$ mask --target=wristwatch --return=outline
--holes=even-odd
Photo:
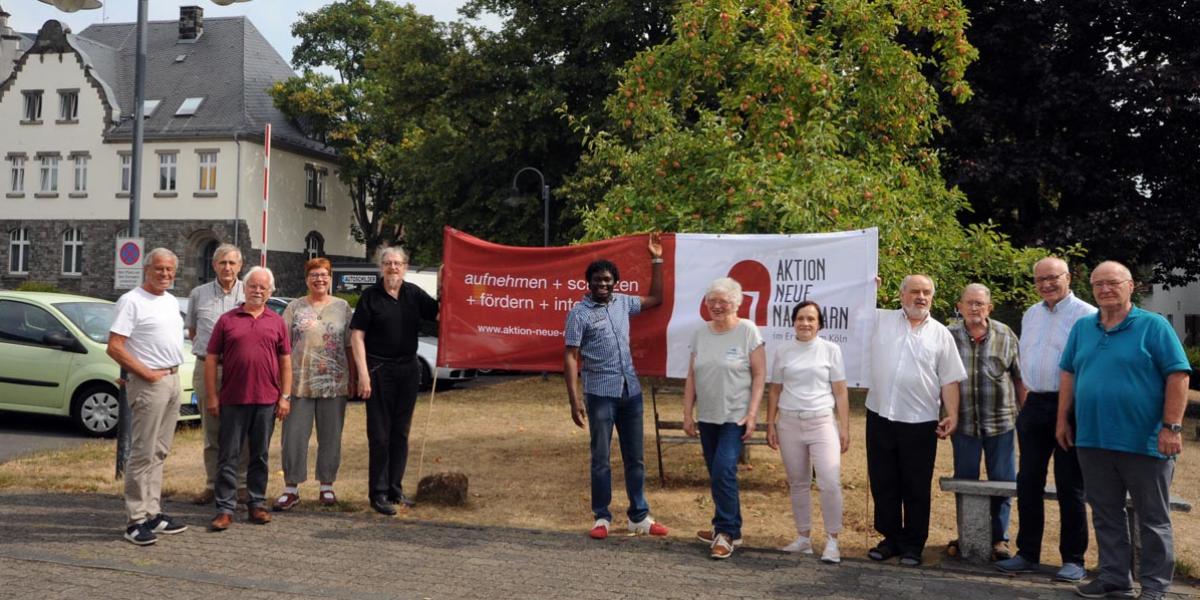
[[[1170,431],[1172,433],[1182,433],[1182,423],[1169,423],[1163,422],[1163,429]]]
[[[284,394],[280,396],[280,401],[290,401],[292,397],[290,394]]]

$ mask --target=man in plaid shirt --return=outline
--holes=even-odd
[[[1015,446],[1015,419],[1019,404],[1023,404],[1026,391],[1021,381],[1018,338],[1008,326],[989,318],[993,308],[989,288],[973,282],[964,288],[957,306],[963,320],[949,326],[967,373],[967,378],[960,383],[960,395],[958,429],[952,436],[954,459],[954,478],[979,479],[981,454],[986,466],[988,479],[994,481],[1016,481]],[[1005,497],[992,497],[991,516],[991,540],[993,544],[993,561],[1010,558],[1007,533],[1012,499]],[[953,549],[958,545],[956,541],[950,544]]]

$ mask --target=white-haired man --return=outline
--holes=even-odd
[[[358,395],[367,401],[367,430],[369,457],[369,501],[374,510],[386,516],[396,515],[395,502],[410,506],[413,502],[403,493],[402,482],[408,457],[408,438],[421,375],[416,357],[419,328],[422,320],[433,321],[438,317],[439,303],[414,283],[404,281],[408,266],[408,255],[401,247],[383,247],[377,256],[381,276],[378,282],[363,292],[351,320],[351,346],[358,377]]]
[[[212,265],[216,278],[212,281],[195,287],[190,294],[185,321],[196,362],[196,367],[193,372],[193,390],[201,403],[207,399],[204,363],[206,359],[207,345],[217,320],[222,315],[245,301],[243,286],[239,278],[243,263],[242,254],[238,247],[231,244],[222,244],[214,251]],[[206,476],[206,487],[193,500],[196,505],[207,505],[213,503],[218,461],[219,428],[220,419],[212,416],[205,410],[201,410],[201,420],[203,433],[203,457]],[[243,447],[242,461],[238,467],[239,499],[245,501],[246,471],[249,451]],[[222,368],[217,364],[216,386],[220,388]]]
[[[881,561],[899,554],[901,565],[918,566],[928,536],[931,502],[931,484],[938,438],[944,439],[956,430],[958,416],[959,382],[967,377],[951,333],[930,315],[935,289],[931,278],[920,273],[905,276],[900,286],[901,310],[877,310],[875,331],[870,345],[871,379],[867,401],[866,443],[870,489],[875,500],[874,527],[884,538],[867,553],[872,560]],[[944,406],[945,417],[938,416]]]
[[[145,257],[143,284],[122,295],[116,306],[116,314],[110,329],[107,354],[125,370],[131,422],[130,453],[126,467],[124,494],[128,520],[124,538],[134,544],[142,546],[155,543],[159,534],[177,534],[187,527],[161,512],[161,492],[164,461],[171,447],[179,411],[180,382],[177,370],[183,359],[182,321],[175,298],[166,293],[174,281],[178,262],[177,255],[165,248],[154,248]]]
[[[275,288],[273,273],[265,267],[252,267],[243,280],[246,300],[241,306],[222,315],[215,325],[205,354],[211,359],[204,362],[207,390],[206,409],[211,416],[220,418],[219,461],[215,490],[216,515],[210,523],[211,530],[220,531],[230,526],[236,505],[236,470],[243,445],[248,445],[250,454],[247,471],[248,518],[251,523],[264,524],[271,520],[266,504],[268,473],[268,453],[275,418],[285,419],[290,411],[290,392],[292,381],[291,345],[287,327],[280,316],[265,306]],[[224,378],[219,389],[216,383],[218,361],[222,365]]]

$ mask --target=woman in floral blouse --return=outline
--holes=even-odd
[[[316,478],[320,481],[319,500],[322,505],[334,505],[337,501],[333,488],[340,462],[342,432],[347,400],[356,383],[347,359],[350,354],[349,324],[353,311],[346,301],[331,295],[332,271],[330,262],[324,258],[313,258],[305,264],[307,295],[289,303],[282,316],[291,334],[293,370],[293,389],[292,412],[284,421],[281,441],[283,470],[286,487],[274,504],[276,511],[289,510],[299,502],[299,485],[307,480],[307,460],[309,441],[315,420],[317,432]]]

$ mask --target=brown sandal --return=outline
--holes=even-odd
[[[319,494],[319,501],[322,506],[332,506],[337,504],[337,499],[333,490],[321,490]]]
[[[297,505],[300,500],[299,494],[289,493],[283,493],[275,501],[272,508],[275,512],[287,511]]]

